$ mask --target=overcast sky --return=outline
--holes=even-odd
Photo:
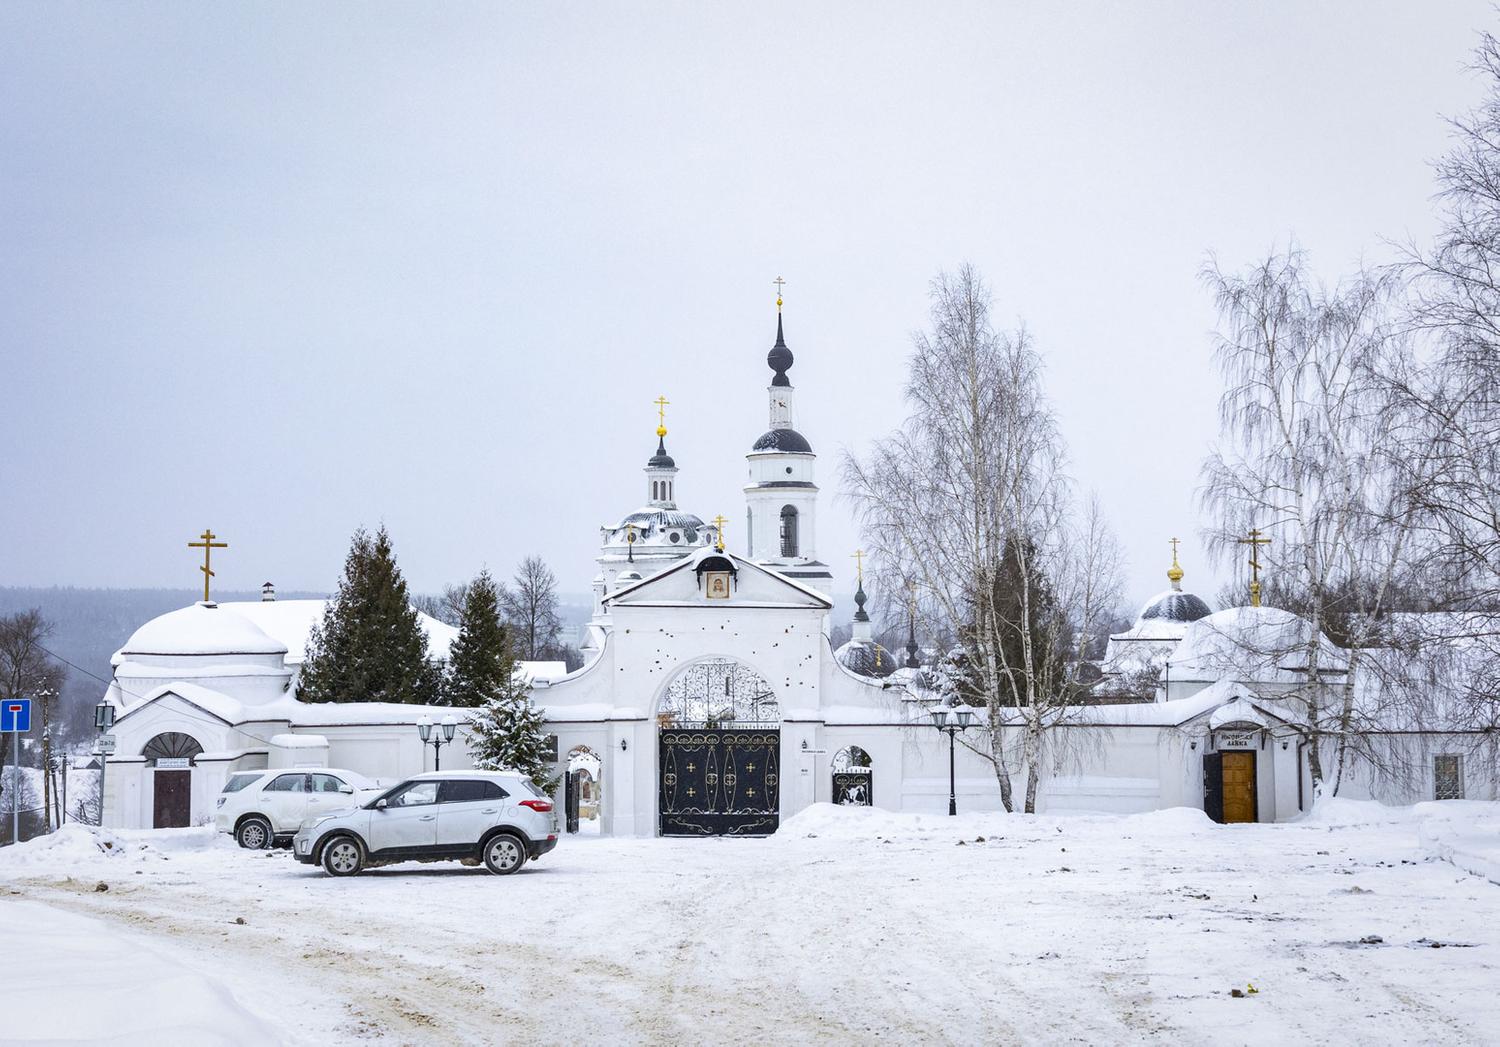
[[[569,592],[588,589],[601,525],[643,502],[657,396],[665,393],[684,509],[729,518],[731,547],[742,547],[744,452],[766,426],[766,354],[775,332],[773,277],[783,276],[800,427],[820,454],[820,554],[847,590],[858,536],[837,491],[837,462],[900,419],[904,361],[935,271],[973,261],[995,287],[999,317],[1025,320],[1043,353],[1079,485],[1099,491],[1127,550],[1132,601],[1164,587],[1170,536],[1183,537],[1187,586],[1211,596],[1230,568],[1210,571],[1198,547],[1197,468],[1217,429],[1210,306],[1196,276],[1209,250],[1234,269],[1294,235],[1328,278],[1389,256],[1382,238],[1431,233],[1431,160],[1445,148],[1443,117],[1473,105],[1480,86],[1464,68],[1478,31],[1496,21],[1489,2],[1359,3],[1309,4],[197,5],[10,3],[0,7],[0,584],[190,587],[199,581],[188,540],[209,525],[231,545],[216,561],[220,586],[332,589],[354,528],[386,523],[411,584],[426,591],[540,552]]]

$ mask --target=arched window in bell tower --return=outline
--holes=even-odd
[[[798,510],[793,506],[787,505],[782,508],[780,515],[780,534],[781,556],[785,558],[797,557],[798,553]]]

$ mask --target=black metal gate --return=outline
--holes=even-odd
[[[873,774],[869,768],[857,768],[852,770],[836,771],[832,773],[832,802],[839,805],[868,806],[873,805]]]
[[[565,804],[566,832],[571,833],[578,833],[580,826],[580,802],[582,787],[583,771],[573,771],[566,774],[565,793]]]
[[[659,734],[659,833],[664,836],[759,836],[773,834],[779,825],[779,728],[732,727],[663,727]]]

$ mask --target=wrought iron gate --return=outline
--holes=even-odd
[[[659,831],[662,836],[769,835],[779,826],[779,728],[702,726],[694,728],[678,725],[661,728],[659,735]]]
[[[571,834],[579,832],[580,826],[580,795],[582,788],[582,779],[583,775],[581,771],[571,771],[566,774],[565,802],[566,831]]]
[[[868,806],[873,805],[873,774],[869,768],[857,768],[852,770],[834,771],[832,775],[832,802],[839,805]]]

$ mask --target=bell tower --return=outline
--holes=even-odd
[[[665,451],[664,440],[667,430],[664,423],[664,408],[671,403],[663,396],[654,401],[658,409],[659,423],[656,432],[659,441],[656,453],[649,459],[645,469],[648,485],[648,505],[655,508],[675,509],[675,477],[678,471],[674,459]]]
[[[776,341],[766,359],[774,374],[768,387],[770,429],[756,441],[747,455],[748,481],[746,488],[746,544],[748,557],[826,593],[831,589],[831,575],[826,565],[818,561],[816,551],[816,517],[818,489],[815,480],[816,455],[807,439],[795,428],[794,390],[788,374],[795,359],[784,337],[780,288],[783,282],[778,278]]]

